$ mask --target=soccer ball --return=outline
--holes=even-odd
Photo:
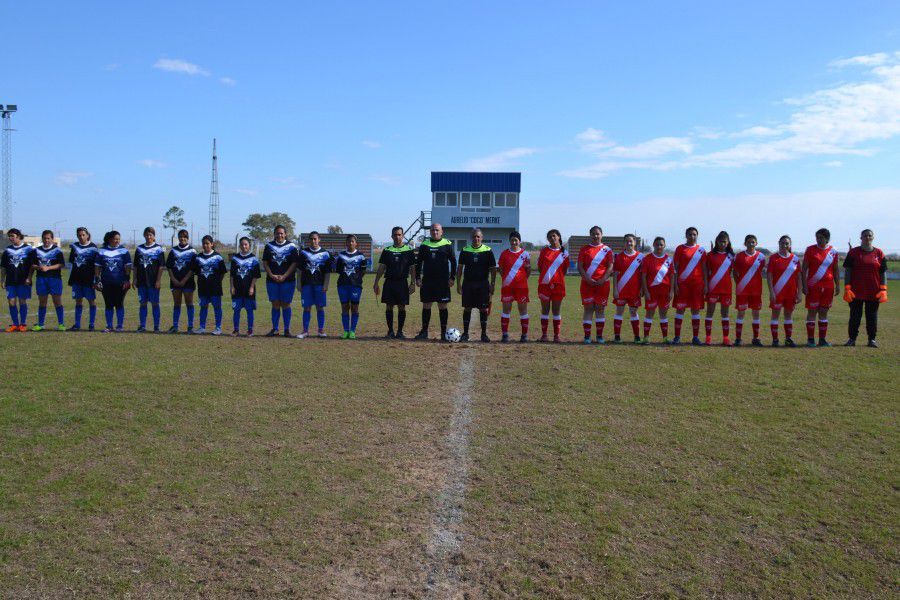
[[[445,337],[447,341],[452,342],[459,342],[461,338],[461,332],[455,328],[451,328],[446,331]]]

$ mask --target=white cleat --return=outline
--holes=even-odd
[[[217,336],[221,335],[222,334],[222,330],[220,327],[216,327],[212,333],[212,335]]]

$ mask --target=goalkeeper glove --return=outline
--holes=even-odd
[[[843,298],[845,302],[850,303],[855,299],[855,295],[852,290],[851,285],[847,284],[849,285],[845,285],[845,289],[844,293]]]
[[[881,303],[886,303],[888,300],[887,289],[887,285],[880,285],[880,291],[876,295],[876,299]]]

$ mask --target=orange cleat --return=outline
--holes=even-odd
[[[4,330],[8,333],[16,332],[19,331],[19,327],[16,325],[10,325]]]
[[[18,330],[20,332],[27,332],[28,330],[27,326],[25,325],[19,325]]]
[[[706,336],[705,341],[705,345],[709,346],[710,345],[711,345],[712,340],[711,336]]]
[[[723,338],[723,346],[731,346],[733,345],[731,339],[727,336]]]

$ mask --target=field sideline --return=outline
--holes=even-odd
[[[561,345],[431,344],[382,340],[385,319],[367,277],[357,342],[340,340],[340,311],[333,285],[329,291],[328,340],[310,340],[53,332],[0,335],[5,365],[0,410],[0,592],[3,598],[66,597],[525,597],[892,596],[900,589],[898,385],[900,283],[890,282],[891,302],[881,306],[879,348],[804,349],[582,346],[577,278],[569,278]],[[846,339],[847,305],[837,298],[828,337],[837,345]],[[256,316],[257,335],[270,329],[268,302],[262,301]],[[129,292],[126,329],[137,326],[136,294]],[[418,331],[420,304],[411,305],[406,334]],[[797,342],[805,340],[803,308],[794,315]],[[450,325],[460,327],[462,313],[454,293]],[[539,306],[531,305],[532,339],[539,334]],[[164,292],[163,327],[171,322],[171,297]],[[489,333],[499,340],[497,304]],[[293,331],[300,330],[300,311],[295,300]],[[768,318],[763,317],[762,339],[768,344]],[[36,314],[37,298],[30,302],[29,325]],[[713,340],[722,338],[717,316]],[[229,305],[223,329],[231,330]],[[72,300],[64,299],[70,324]]]

